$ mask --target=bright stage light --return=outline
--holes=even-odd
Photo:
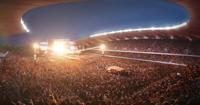
[[[101,50],[105,50],[106,46],[103,44],[101,44],[100,47]]]
[[[39,47],[38,43],[34,43],[33,46],[34,49],[38,49]]]
[[[48,47],[46,46],[40,46],[40,49],[44,51],[47,51],[48,49]]]
[[[100,48],[102,55],[104,55],[106,47],[103,43],[102,45],[101,43]]]
[[[65,43],[62,41],[54,41],[53,45],[52,46],[52,50],[55,54],[59,55],[63,55],[64,54],[66,50],[65,47]]]
[[[70,46],[70,50],[75,50],[77,48],[74,46]]]

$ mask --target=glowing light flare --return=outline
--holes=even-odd
[[[70,46],[70,50],[75,50],[77,48],[74,46]]]
[[[48,50],[48,47],[46,46],[40,46],[40,49],[43,50]]]
[[[106,46],[103,44],[100,45],[101,53],[103,56],[105,53]]]
[[[140,28],[128,29],[113,31],[109,32],[99,33],[91,35],[89,36],[91,37],[106,36],[107,35],[119,33],[130,32],[136,32],[145,31],[149,31],[164,30],[169,30],[178,29],[183,27],[187,25],[188,23],[189,22],[184,22],[182,23],[177,25],[162,27],[156,27],[144,28]]]
[[[103,52],[104,51],[106,47],[103,43],[102,45],[101,43],[100,48]]]
[[[20,21],[23,28],[26,32],[30,32],[30,31],[24,22],[22,18],[21,19]]]
[[[52,46],[52,50],[55,54],[60,55],[61,55],[65,54],[66,50],[65,47],[65,43],[61,41],[55,41]]]
[[[33,46],[34,49],[38,49],[39,47],[38,43],[34,43]]]

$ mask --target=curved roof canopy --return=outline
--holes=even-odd
[[[10,35],[25,32],[25,31],[22,26],[20,22],[23,15],[23,14],[32,9],[35,8],[43,6],[52,5],[50,4],[65,3],[77,1],[81,1],[79,0],[1,0],[0,3],[0,35]]]
[[[20,22],[23,14],[32,9],[38,7],[45,6],[53,4],[61,3],[65,3],[77,1],[81,1],[79,0],[2,0],[0,4],[0,21],[1,25],[0,26],[0,35],[10,35],[25,32]],[[199,4],[200,6],[200,1],[198,0],[170,0],[173,2],[182,5],[187,8],[190,13],[191,18],[189,24],[185,27],[178,30],[164,32],[164,34],[170,34],[174,35],[191,37],[193,38],[200,39],[200,34],[199,36],[200,30],[199,31],[200,20],[199,22],[200,16],[200,9]],[[157,31],[157,33],[162,33],[162,31]],[[151,34],[153,32],[147,32]]]
[[[165,38],[174,39],[181,39],[185,40],[185,39],[190,41],[195,40],[199,40],[200,38],[200,5],[200,1],[198,0],[168,0],[170,1],[178,4],[183,6],[189,11],[190,19],[187,25],[187,26],[178,29],[168,30],[163,30],[149,31],[151,30],[136,32],[126,32],[125,34],[123,33],[116,33],[104,36],[95,37],[84,39],[78,41],[78,44],[83,45],[89,45],[94,44],[97,42],[113,41],[123,40],[136,39],[167,39]]]

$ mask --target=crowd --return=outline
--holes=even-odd
[[[27,55],[11,53],[0,63],[0,104],[5,105],[79,105],[200,105],[200,68],[199,66],[200,62],[199,58],[156,55],[123,53],[111,53],[105,52],[104,57],[100,52],[95,50],[96,51],[88,51],[79,55],[79,59],[72,60],[72,59],[42,57],[35,61]],[[142,40],[140,41],[130,41],[112,42],[106,44],[106,49],[123,50],[129,50],[172,53],[193,54],[198,54],[198,44],[184,43],[168,42],[156,40],[154,41]],[[113,58],[106,56],[105,55],[123,56],[124,57],[137,58],[182,63],[186,64],[186,66],[179,66],[137,61],[124,59]],[[107,69],[112,66],[123,68],[123,71],[108,72]]]
[[[14,55],[10,55],[0,66],[0,103],[5,105],[9,104],[14,105],[132,105],[172,105],[170,104],[179,105],[196,105],[193,103],[199,104],[200,90],[200,70],[198,66],[191,66],[185,67],[166,65],[142,62],[105,57],[93,54],[80,55],[80,60],[51,59],[46,59],[42,58],[37,62],[33,62],[31,58]],[[124,75],[106,72],[106,68],[110,66],[118,66],[124,69],[128,74]]]
[[[167,39],[159,40],[148,40],[142,39],[144,40],[133,40],[135,41],[130,40],[126,40],[118,42],[112,42],[106,43],[107,50],[114,50],[129,51],[142,52],[142,53],[128,53],[113,51],[106,52],[106,54],[111,55],[119,56],[123,56],[127,57],[145,59],[157,61],[172,62],[174,62],[184,64],[196,64],[196,65],[200,63],[200,49],[199,51],[200,43],[197,41],[192,41],[192,42],[184,40],[179,40],[175,41]],[[142,54],[144,52],[149,53],[161,53],[159,54]],[[168,54],[175,54],[173,55],[166,55]],[[181,56],[176,56],[178,55],[183,55]]]
[[[200,50],[198,48],[200,47],[200,43],[197,41],[178,40],[176,41],[168,39],[156,40],[151,39],[153,40],[147,39],[149,40],[142,39],[144,40],[140,39],[142,40],[126,40],[118,42],[119,41],[113,42],[108,43],[108,47],[109,49],[122,50],[132,50],[136,51],[153,52],[171,53],[186,54],[191,54],[196,55],[200,54]]]

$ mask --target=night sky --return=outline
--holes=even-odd
[[[44,40],[52,38],[67,38],[75,40],[82,38],[86,38],[90,36],[89,35],[103,32],[107,32],[115,30],[121,30],[129,28],[145,28],[154,26],[155,27],[159,27],[166,26],[183,23],[189,19],[188,12],[185,8],[178,5],[174,3],[168,2],[165,0],[88,0],[90,1],[67,4],[60,4],[54,5],[33,9],[24,14],[23,19],[27,25],[31,32],[27,35],[37,40]]]

